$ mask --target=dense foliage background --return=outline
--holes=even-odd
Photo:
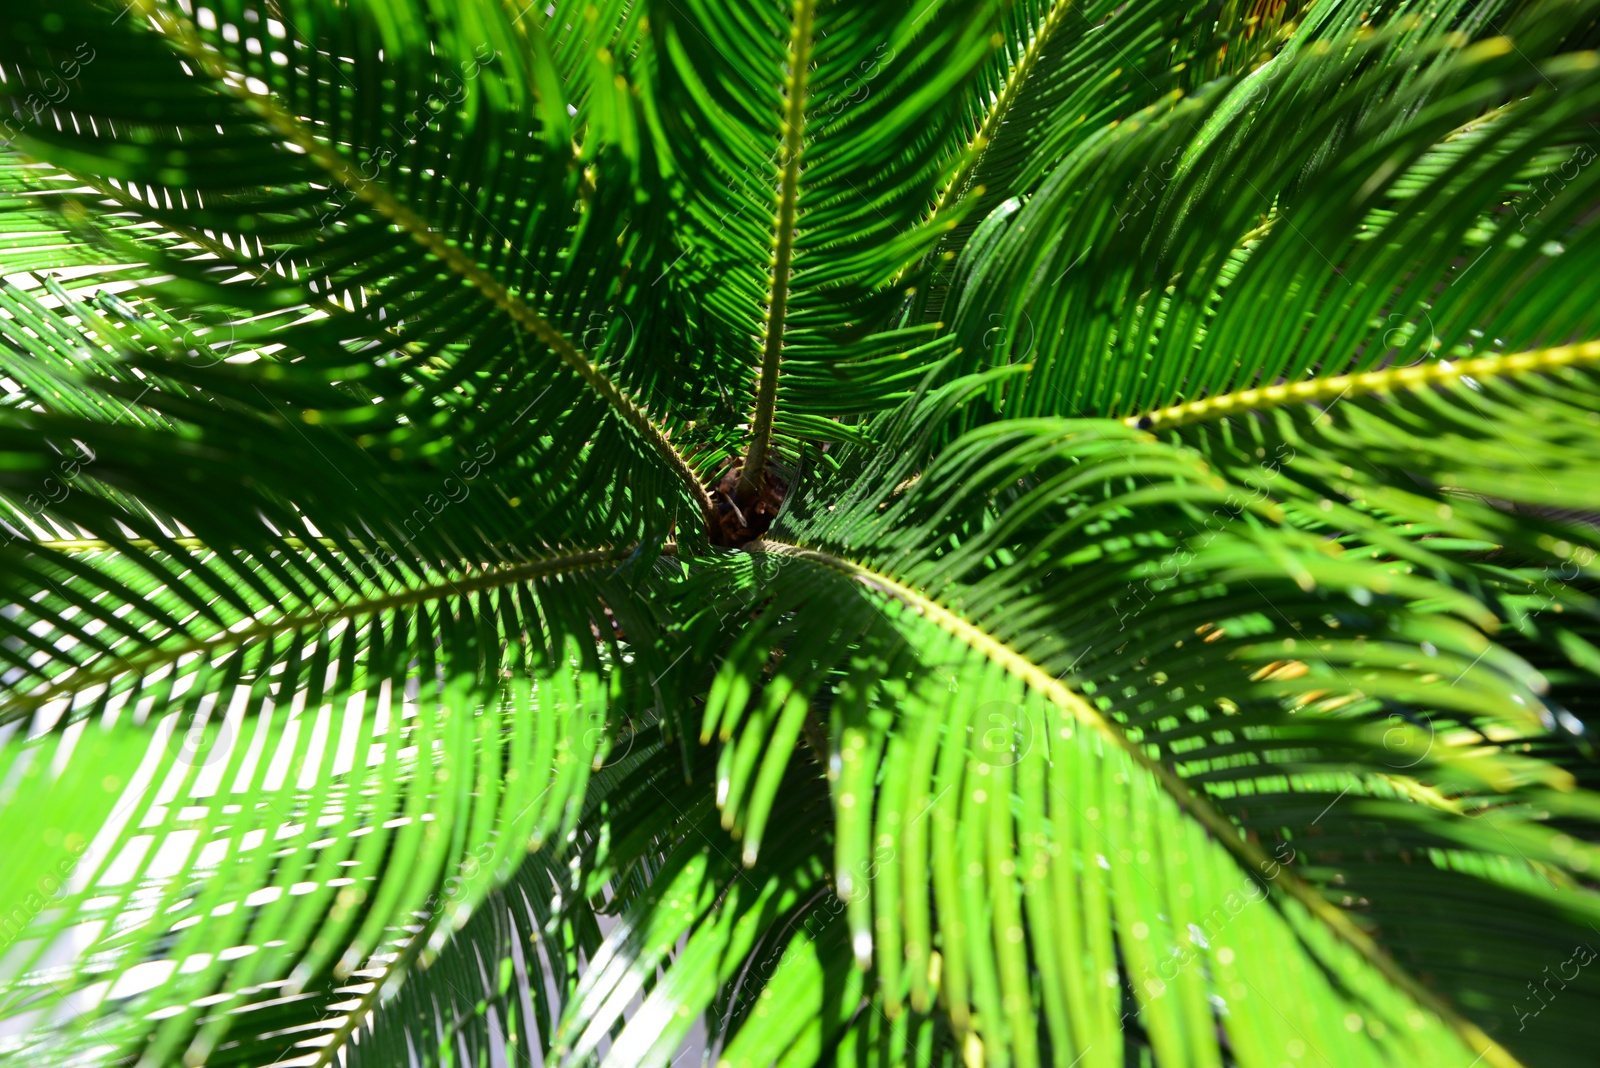
[[[0,1058],[32,1065],[668,1065],[1245,1065],[1588,1065],[1600,1002],[1597,771],[1600,461],[1600,31],[1593,2],[1274,0],[535,0],[2,0],[0,14],[0,520]]]

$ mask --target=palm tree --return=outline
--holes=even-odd
[[[1600,765],[1589,733],[1600,719],[1600,166],[1600,6],[1515,0],[870,0],[54,0],[0,5],[0,274],[0,554],[0,1049],[12,1064],[263,1065],[740,1065],[1588,1065],[1600,995]]]

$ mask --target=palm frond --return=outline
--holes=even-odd
[[[682,187],[678,208],[682,238],[689,246],[677,270],[706,292],[706,306],[714,313],[718,340],[745,381],[726,384],[751,396],[751,446],[741,473],[741,501],[759,485],[772,433],[806,437],[807,423],[784,427],[784,412],[838,414],[832,366],[878,353],[840,348],[838,337],[860,332],[889,309],[882,287],[933,238],[920,217],[945,168],[941,140],[924,132],[943,127],[959,105],[958,90],[993,47],[987,5],[973,3],[893,4],[851,9],[835,4],[765,2],[746,12],[697,1],[667,4],[652,12],[656,74],[653,84],[655,126],[668,177]],[[904,140],[909,149],[888,159],[875,149],[886,136]],[[881,388],[851,405],[867,412],[883,404]],[[776,406],[780,365],[784,373],[784,405]]]
[[[1592,201],[1592,132],[1582,118],[1593,109],[1594,71],[1585,54],[1552,57],[1538,34],[1517,42],[1430,36],[1422,45],[1395,28],[1279,57],[1231,86],[1220,82],[1194,98],[1154,106],[1140,120],[1102,129],[1076,149],[1026,203],[995,222],[963,267],[960,321],[969,366],[1030,360],[1033,373],[1011,384],[998,405],[1004,414],[1129,415],[1217,394],[1430,359],[1529,349],[1588,339],[1595,329],[1589,303],[1575,298],[1574,282],[1591,271],[1583,205]],[[1548,194],[1529,197],[1528,179],[1548,179]]]
[[[1174,1021],[1165,978],[1140,989],[1142,965],[1194,957],[1232,914],[1206,905],[1197,935],[1177,923],[1145,959],[1134,936],[1183,911],[1159,895],[1134,908],[1140,871],[1179,846],[1123,847],[1124,822],[1082,828],[1117,845],[1101,890],[1126,907],[1102,941],[1121,955],[1091,1031],[1082,1001],[1063,985],[1017,987],[1066,936],[1059,922],[1023,907],[1056,875],[1054,853],[1030,853],[1042,828],[1020,778],[1034,758],[1037,790],[1071,760],[1051,746],[1078,737],[1150,795],[1141,801],[1072,793],[1078,809],[1181,812],[1234,875],[1216,886],[1270,890],[1312,960],[1322,944],[1300,924],[1323,924],[1383,975],[1453,1024],[1452,1013],[1393,962],[1384,944],[1434,970],[1459,949],[1415,929],[1415,885],[1439,883],[1424,900],[1471,895],[1460,881],[1498,885],[1506,909],[1524,893],[1539,896],[1538,921],[1497,943],[1506,953],[1553,952],[1594,919],[1593,899],[1579,884],[1595,859],[1569,833],[1596,811],[1550,746],[1539,759],[1519,751],[1557,725],[1538,670],[1487,636],[1522,617],[1464,560],[1427,568],[1429,557],[1485,544],[1485,522],[1519,561],[1580,575],[1593,562],[1592,532],[1562,524],[1563,540],[1465,495],[1492,482],[1500,499],[1524,500],[1521,483],[1498,477],[1510,456],[1525,471],[1533,454],[1591,464],[1594,449],[1588,372],[1556,370],[1561,379],[1501,379],[1475,388],[1572,399],[1568,407],[1505,401],[1501,410],[1537,412],[1503,424],[1475,411],[1474,385],[1456,384],[1456,406],[1428,404],[1437,375],[1416,380],[1415,402],[1351,396],[1334,409],[1283,409],[1278,419],[1302,432],[1209,434],[1202,455],[1115,424],[1051,420],[1000,423],[957,440],[919,473],[928,442],[903,441],[850,475],[833,509],[797,514],[772,551],[810,566],[767,569],[769,635],[743,637],[735,655],[781,646],[783,686],[748,694],[752,664],[725,661],[703,731],[731,738],[723,763],[725,819],[756,849],[772,787],[814,689],[825,688],[833,716],[835,799],[841,816],[836,879],[872,866],[876,879],[847,895],[857,951],[881,970],[889,1006],[902,973],[928,1005],[929,889],[944,941],[941,997],[986,1043],[1035,1048],[1030,1013],[1012,1019],[999,1006],[1041,1000],[1055,1046],[1082,1052],[1119,1031],[1121,982],[1129,984],[1159,1058],[1215,1030]],[[1344,805],[1327,834],[1380,813],[1394,847],[1360,858],[1311,834],[1332,804]],[[1375,941],[1322,896],[1343,885],[1363,888],[1369,910],[1401,923]],[[1400,437],[1434,440],[1441,461],[1433,472],[1410,450],[1385,469],[1375,443]],[[1330,512],[1301,479],[1340,469],[1347,503]],[[1459,993],[1472,1005],[1506,1004],[1515,993],[1477,975]],[[977,941],[952,994],[950,923]],[[930,435],[928,416],[957,395],[944,390],[910,426]],[[1302,851],[1318,863],[1303,878],[1282,861]],[[966,853],[943,841],[956,832],[981,834]],[[1468,1024],[1460,1032],[1477,1054],[1487,1041]],[[1070,958],[1057,975],[1101,973]],[[1256,948],[1279,969],[1289,950]],[[927,809],[928,818],[909,841],[905,827]]]
[[[312,4],[281,22],[271,6],[244,5],[207,29],[177,8],[151,3],[109,27],[92,4],[71,5],[14,40],[7,62],[19,91],[60,64],[68,41],[93,40],[96,61],[83,65],[71,98],[29,123],[17,143],[24,150],[116,184],[133,195],[115,199],[167,232],[207,235],[207,255],[163,258],[177,292],[257,312],[331,298],[348,313],[274,332],[300,369],[325,380],[334,366],[361,383],[388,414],[428,427],[450,421],[463,441],[493,436],[534,409],[516,436],[526,449],[550,437],[595,441],[591,473],[632,472],[636,484],[662,493],[650,510],[654,530],[666,530],[685,493],[703,513],[710,507],[701,483],[630,388],[625,351],[645,316],[622,282],[633,241],[652,241],[606,198],[631,203],[638,142],[625,96],[598,110],[586,154],[574,157],[560,87],[541,84],[530,42],[542,33],[488,3],[461,10],[433,26],[387,20],[377,8],[348,12]],[[126,113],[127,76],[161,87],[159,124]],[[566,190],[577,209],[546,203],[530,214],[503,183]],[[509,354],[537,359],[547,360],[541,372],[505,389]],[[619,349],[608,371],[577,346],[584,336]],[[372,86],[380,73],[395,80],[388,107],[356,86]],[[422,114],[401,114],[413,86],[429,86]],[[388,451],[405,445],[369,439],[368,447]],[[123,243],[123,256],[154,255]],[[596,186],[588,171],[615,176]],[[387,318],[404,305],[406,324]]]
[[[1590,2],[1292,3],[692,0],[417,3],[364,0],[68,0],[0,10],[0,423],[0,1051],[59,1065],[672,1065],[982,1065],[1581,1064],[1600,993],[1588,942],[1600,919],[1600,572],[1600,323],[1595,322],[1597,17]]]

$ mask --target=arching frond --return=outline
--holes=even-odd
[[[0,953],[0,1056],[55,1066],[729,1066],[1523,1065],[1583,1065],[1600,994],[1591,936],[1599,925],[1600,433],[1596,12],[1589,0],[1286,3],[723,0],[62,0],[0,6]]]
[[[1398,27],[1281,56],[1244,78],[1150,108],[1139,120],[1101,129],[1075,149],[1026,204],[992,217],[981,243],[969,246],[961,318],[968,365],[1029,361],[1033,372],[1009,385],[999,407],[1004,414],[1130,415],[1231,391],[1437,358],[1456,358],[1590,340],[1593,308],[1573,282],[1591,273],[1584,206],[1592,201],[1592,132],[1583,118],[1592,108],[1595,69],[1587,54],[1552,56],[1543,52],[1555,22],[1511,45],[1502,38],[1431,37],[1420,45]]]
[[[728,822],[757,853],[775,780],[819,692],[832,712],[834,794],[840,820],[836,876],[848,900],[857,953],[876,964],[891,1008],[904,975],[919,1009],[931,1004],[931,946],[942,944],[939,993],[958,1026],[1028,1062],[1046,1026],[1051,1047],[1119,1061],[1113,1041],[1132,1010],[1160,1060],[1222,1029],[1230,1049],[1251,1041],[1278,1051],[1295,1036],[1233,1033],[1266,1014],[1236,1008],[1248,986],[1220,987],[1223,966],[1260,953],[1259,998],[1296,951],[1316,956],[1330,937],[1419,1001],[1410,1008],[1350,1005],[1362,1021],[1431,1008],[1478,1054],[1491,1047],[1394,961],[1419,962],[1473,1005],[1507,1004],[1516,987],[1460,969],[1461,944],[1417,925],[1418,898],[1500,901],[1505,955],[1555,953],[1593,921],[1593,897],[1579,886],[1596,858],[1569,836],[1598,810],[1567,770],[1585,743],[1569,735],[1566,756],[1543,740],[1566,712],[1535,665],[1489,636],[1515,625],[1571,667],[1584,646],[1532,629],[1516,588],[1471,560],[1489,525],[1516,562],[1579,580],[1594,563],[1593,532],[1568,525],[1540,530],[1466,494],[1493,481],[1501,500],[1542,500],[1496,471],[1502,457],[1546,456],[1554,484],[1572,483],[1543,441],[1560,441],[1565,460],[1593,464],[1591,376],[1572,370],[1557,382],[1525,377],[1455,387],[1458,407],[1426,403],[1434,385],[1409,398],[1354,397],[1331,409],[1282,409],[1278,431],[1206,433],[1204,456],[1116,424],[1057,420],[1000,423],[957,440],[919,474],[928,438],[905,440],[852,474],[835,507],[798,514],[751,581],[775,600],[723,664],[702,734],[726,737],[719,789]],[[1202,840],[1217,856],[1216,902],[1177,901],[1175,877],[1145,870],[1182,852],[1187,873]],[[1275,902],[1289,942],[1244,948],[1243,939],[1269,936],[1262,917],[1233,930],[1229,892]],[[1519,423],[1485,421],[1468,397],[1487,388],[1539,413]],[[1342,886],[1385,920],[1378,942],[1324,898]],[[1393,846],[1354,857],[1338,838],[1379,813]],[[781,646],[780,685],[752,692],[742,681],[768,646]],[[1434,440],[1438,468],[1410,449],[1385,469],[1378,441]],[[1052,848],[1073,820],[1106,871]],[[1221,947],[1227,952],[1175,986],[1168,965]],[[1153,829],[1142,852],[1122,840],[1155,816],[1193,830]],[[1109,973],[1073,955],[1049,965],[1064,937],[1108,963]],[[1342,470],[1341,504],[1313,495],[1332,468]],[[925,435],[948,390],[905,424]],[[1329,1045],[1346,1040],[1343,1010],[1328,1016]],[[1049,807],[1059,773],[1075,810]],[[1099,894],[1114,910],[1065,913]],[[1109,986],[1097,991],[1071,976],[1108,974]],[[1530,396],[1567,397],[1570,406],[1531,405]],[[1131,782],[1128,798],[1095,792]],[[1194,931],[1174,918],[1193,908]],[[1213,1022],[1211,996],[1229,1007]]]

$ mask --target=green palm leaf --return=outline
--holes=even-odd
[[[0,10],[0,591],[0,1052],[56,1065],[796,1065],[1579,1065],[1600,996],[1592,960],[1600,838],[1597,415],[1595,13],[1589,3],[1297,4],[603,0],[593,3],[70,0]]]

